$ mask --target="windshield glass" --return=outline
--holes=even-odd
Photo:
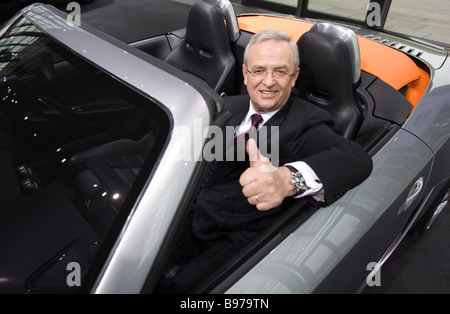
[[[308,4],[308,10],[346,18],[360,22],[364,22],[366,16],[367,6],[367,2],[359,0],[342,1],[322,0],[310,0]]]
[[[450,32],[450,1],[434,0],[427,1],[417,0],[395,0],[389,1],[351,0],[342,1],[330,0],[306,0],[302,1],[292,0],[247,0],[242,3],[284,13],[295,14],[302,16],[316,18],[336,19],[377,28],[426,40],[429,40],[446,44],[450,44],[450,38],[448,35]],[[390,4],[390,6],[385,8],[377,3]],[[386,17],[384,25],[381,24]],[[251,12],[251,7],[246,11]]]
[[[0,222],[0,293],[73,292],[90,287],[84,280],[95,260],[100,266],[106,255],[98,258],[97,253],[104,242],[112,243],[149,177],[168,136],[169,120],[165,113],[154,102],[124,85],[118,80],[67,49],[42,32],[25,18],[21,18],[0,37],[0,193],[2,218]]]
[[[392,0],[384,29],[387,30],[427,40],[450,44],[450,1],[434,0],[421,1],[413,0]]]

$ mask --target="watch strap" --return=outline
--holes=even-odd
[[[306,184],[305,180],[301,174],[295,167],[288,165],[284,166],[287,167],[292,173],[291,182],[296,190],[296,193],[292,196],[294,197],[304,193],[308,188]]]
[[[285,167],[286,167],[293,173],[295,173],[299,171],[294,167],[290,165],[285,165]]]

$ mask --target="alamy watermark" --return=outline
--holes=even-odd
[[[69,273],[66,278],[66,282],[67,286],[72,287],[77,286],[75,287],[80,287],[81,285],[81,267],[79,263],[75,262],[71,262],[67,264],[66,269]]]
[[[370,271],[370,272],[366,279],[366,282],[367,286],[371,287],[376,286],[381,286],[381,264],[376,262],[372,262],[367,265],[366,271]]]
[[[79,3],[77,2],[71,2],[67,4],[66,9],[66,10],[70,12],[67,17],[66,20],[68,25],[72,27],[77,27],[81,26],[81,7]]]
[[[368,26],[372,27],[377,26],[381,26],[381,7],[379,3],[375,2],[371,2],[368,4],[367,11],[368,13],[366,17],[366,22]]]
[[[71,262],[67,264],[66,269],[69,272],[66,278],[66,282],[67,286],[72,287],[81,287],[81,267],[79,263],[75,262]],[[372,262],[367,265],[366,270],[370,272],[366,279],[367,286],[372,287],[377,286],[381,286],[381,264],[376,262]]]
[[[173,138],[181,142],[180,149],[174,157],[176,161],[198,161],[202,160],[211,161],[246,161],[246,140],[235,141],[235,137],[238,127],[228,126],[222,128],[215,126],[202,127],[202,119],[196,117],[193,122],[193,127],[181,126],[174,127]],[[267,126],[263,125],[258,131],[258,136],[248,135],[256,140],[260,154],[269,159],[276,168],[279,164],[279,126]]]
[[[379,3],[375,2],[369,2],[367,8],[367,12],[366,21],[367,25],[371,27],[376,26],[381,26],[381,7]],[[81,26],[81,5],[77,2],[69,2],[66,7],[66,11],[70,12],[67,17],[66,21],[69,26]]]

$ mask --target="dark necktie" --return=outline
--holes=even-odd
[[[251,126],[249,130],[244,133],[238,135],[235,139],[235,144],[245,142],[249,139],[249,137],[253,135],[257,132],[259,124],[263,123],[263,119],[261,115],[254,113],[251,117]]]

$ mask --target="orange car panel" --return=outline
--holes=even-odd
[[[414,106],[419,102],[427,87],[430,79],[429,73],[418,66],[409,56],[402,52],[379,43],[370,39],[358,36],[360,49],[361,69],[381,79],[399,91],[403,86],[408,86],[405,96]],[[239,16],[238,21],[240,29],[252,33],[256,33],[267,28],[277,29],[286,33],[290,37],[292,41],[297,42],[303,33],[308,32],[314,24],[310,22],[295,19],[273,16],[257,15]]]

